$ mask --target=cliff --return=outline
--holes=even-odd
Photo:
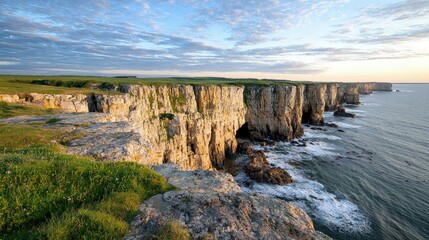
[[[246,103],[247,110],[245,118],[250,137],[258,140],[262,140],[267,137],[289,141],[296,137],[302,136],[303,130],[301,126],[302,111],[304,100],[304,92],[305,88],[303,85],[297,86],[288,86],[278,85],[276,86],[246,86],[244,93],[244,100]]]
[[[94,112],[105,113],[106,121],[127,123],[127,132],[133,132],[133,136],[139,144],[135,146],[129,143],[124,151],[140,148],[138,155],[132,154],[123,160],[140,162],[146,164],[176,163],[185,169],[200,169],[223,168],[225,159],[235,154],[237,146],[237,135],[260,140],[267,138],[289,141],[303,134],[302,122],[318,125],[324,125],[323,112],[336,110],[342,103],[359,104],[359,94],[368,94],[374,91],[391,91],[391,84],[383,83],[347,83],[331,84],[315,83],[305,85],[275,85],[217,86],[165,85],[157,86],[135,85],[123,85],[119,87],[120,95],[109,95],[95,94],[87,95],[39,94],[35,93],[8,95],[0,95],[0,101],[13,102],[31,102],[50,108],[61,109],[65,112]],[[95,130],[87,130],[93,135]],[[85,151],[89,154],[95,151]],[[105,160],[118,160],[116,158]],[[114,136],[120,133],[114,132]]]
[[[337,97],[338,102],[342,103],[355,104],[359,104],[359,94],[366,94],[366,95],[371,93],[374,91],[392,91],[392,84],[390,83],[341,83],[338,88]]]

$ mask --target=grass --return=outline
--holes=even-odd
[[[79,93],[84,94],[97,93],[104,94],[109,93],[106,91],[96,90],[85,87],[70,87],[66,82],[73,81],[85,81],[86,78],[80,77],[71,78],[69,77],[56,77],[34,76],[7,75],[6,75],[0,75],[0,94],[11,94],[28,93],[30,92],[34,93],[57,94],[77,94]],[[46,79],[51,80],[60,79],[65,83],[64,86],[58,85],[46,85],[36,84],[32,81]]]
[[[46,123],[49,124],[54,124],[62,120],[58,118],[51,118],[47,120]]]
[[[196,86],[219,85],[288,85],[309,84],[310,82],[283,80],[260,79],[250,78],[237,79],[210,77],[197,77],[193,78],[185,77],[155,78],[122,78],[91,76],[42,76],[20,75],[0,75],[0,93],[13,94],[27,92],[47,93],[60,94],[71,94],[80,93],[84,94],[95,93],[107,93],[112,94],[112,91],[105,91],[103,90],[113,89],[113,86],[123,84],[165,85],[178,84],[184,84]],[[98,85],[99,89],[105,89],[101,90],[90,89],[93,85]]]
[[[33,105],[29,105],[13,104],[4,102],[0,102],[0,118],[5,118],[18,116],[25,115],[40,115],[53,114],[59,112],[56,110],[52,109],[48,109],[38,106]]]
[[[150,239],[155,240],[190,240],[191,238],[189,232],[185,227],[181,226],[178,222],[174,221],[170,221],[159,229],[157,233]]]
[[[135,216],[138,206],[142,200],[154,195],[171,189],[164,178],[146,167],[135,163],[125,162],[110,163],[106,162],[96,162],[88,157],[64,154],[61,145],[51,142],[58,141],[66,134],[58,130],[46,129],[42,130],[35,126],[16,126],[4,124],[0,125],[0,239],[121,239],[128,230],[128,221]]]

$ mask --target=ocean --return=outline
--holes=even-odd
[[[287,170],[294,179],[294,183],[284,186],[254,183],[250,186],[242,186],[243,191],[258,192],[288,200],[303,208],[314,221],[316,229],[335,239],[414,239],[422,240],[429,239],[429,84],[393,84],[393,92],[376,92],[370,95],[361,96],[361,105],[345,105],[347,111],[356,114],[355,118],[334,117],[331,112],[325,113],[325,122],[338,124],[339,128],[324,127],[326,131],[315,129],[307,125],[303,138],[307,143],[306,147],[295,146],[290,143],[278,143],[274,146],[263,147],[267,152],[267,158],[270,163]],[[235,177],[239,183],[248,180],[243,172]]]

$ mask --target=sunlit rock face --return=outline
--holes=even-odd
[[[32,93],[22,94],[0,94],[0,101],[11,102],[30,102],[50,108],[59,109],[66,113],[87,112],[95,112],[104,113],[105,121],[126,123],[126,129],[131,128],[133,142],[129,140],[123,150],[139,153],[121,160],[134,161],[146,164],[160,164],[170,162],[175,163],[185,169],[204,169],[223,168],[225,159],[233,156],[237,148],[237,132],[243,132],[248,137],[255,140],[263,140],[267,138],[286,141],[302,136],[303,132],[302,123],[324,125],[323,114],[325,110],[334,111],[343,103],[359,104],[359,94],[368,94],[374,91],[391,91],[391,84],[383,83],[347,83],[331,84],[314,83],[310,84],[259,86],[222,86],[210,85],[206,86],[174,85],[151,86],[141,85],[122,85],[118,88],[121,94],[94,94],[86,95],[44,94]],[[90,155],[96,151],[98,142],[94,140],[82,154]],[[93,135],[103,136],[103,129],[113,129],[101,127],[95,133],[93,129],[86,129]],[[110,144],[114,144],[114,139],[103,139]],[[116,155],[111,160],[119,160]]]
[[[301,126],[302,110],[304,99],[304,91],[305,87],[302,85],[296,86],[281,85],[277,86],[246,86],[244,99],[247,107],[246,120],[251,137],[260,140],[268,137],[276,139],[289,141],[296,137],[302,136],[303,130]]]

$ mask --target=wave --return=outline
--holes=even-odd
[[[307,177],[310,174],[309,170],[297,168],[295,162],[313,160],[315,156],[337,156],[335,149],[329,144],[317,141],[315,145],[309,145],[303,148],[294,146],[289,143],[280,143],[276,146],[265,147],[267,159],[271,165],[285,169],[294,179],[293,183],[283,186],[268,184],[254,182],[250,180],[244,172],[239,173],[235,178],[238,183],[242,186],[242,191],[247,192],[256,192],[264,194],[268,196],[281,198],[290,201],[304,210],[314,219],[322,223],[329,228],[335,231],[353,233],[351,232],[364,233],[370,231],[370,222],[366,216],[362,213],[356,205],[346,199],[341,199],[325,189],[324,185]],[[251,185],[242,183],[251,181]],[[302,154],[304,149],[306,154]]]

